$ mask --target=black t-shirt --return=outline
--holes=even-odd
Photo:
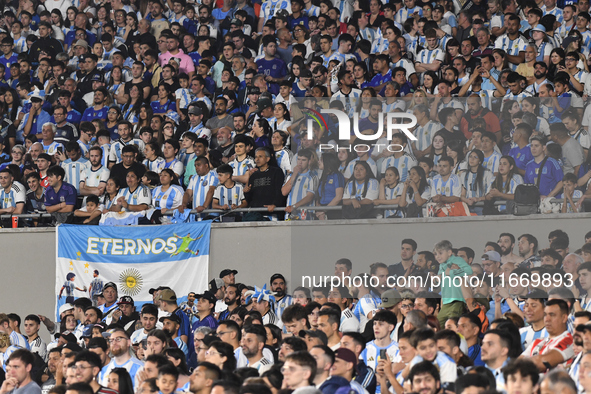
[[[132,86],[137,85],[141,88],[139,89],[142,90],[146,87],[148,87],[152,88],[151,84],[147,81],[142,80],[141,82],[137,82],[137,83],[132,81],[128,82],[125,83],[124,92],[125,94],[129,95],[130,90]]]
[[[285,198],[281,193],[281,188],[284,182],[284,175],[282,170],[277,167],[269,167],[265,172],[257,171],[252,174],[249,180],[249,184],[251,188],[250,192],[245,195],[250,207],[262,207],[266,205],[274,205],[279,207],[284,205]]]
[[[125,168],[123,163],[116,164],[111,168],[110,172],[110,176],[119,180],[122,189],[127,187],[126,178],[127,174],[131,168],[135,168],[139,171],[140,175],[140,180],[146,172],[146,168],[141,164],[136,162],[129,168]]]

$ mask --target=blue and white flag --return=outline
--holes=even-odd
[[[57,227],[56,290],[56,316],[59,320],[59,307],[80,297],[89,297],[89,289],[96,270],[103,283],[114,282],[117,286],[119,297],[127,295],[134,299],[136,310],[140,310],[143,303],[152,303],[152,297],[149,293],[149,289],[167,285],[176,292],[178,303],[187,298],[188,292],[202,292],[208,289],[208,273],[211,221],[202,221],[197,223],[154,226],[140,226],[136,227],[61,225]]]

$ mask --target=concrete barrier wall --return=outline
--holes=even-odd
[[[527,217],[502,216],[485,219],[481,217],[461,218],[378,220],[319,222],[282,222],[257,224],[247,223],[214,224],[212,230],[211,260],[209,270],[209,278],[216,277],[223,268],[234,268],[238,270],[237,281],[263,286],[274,272],[282,272],[287,279],[289,290],[300,284],[302,275],[331,275],[334,271],[334,263],[338,258],[347,257],[353,261],[355,274],[369,271],[369,264],[379,261],[389,264],[399,262],[400,241],[405,238],[413,238],[418,242],[419,250],[432,250],[434,244],[443,239],[449,239],[455,247],[468,246],[476,251],[477,256],[481,255],[486,241],[497,241],[500,232],[509,232],[517,236],[528,232],[536,236],[542,248],[548,247],[547,235],[551,230],[562,229],[570,235],[571,252],[579,248],[584,244],[584,235],[591,230],[591,214],[566,214],[562,215],[539,215]],[[0,229],[2,249],[0,257],[2,272],[0,279],[0,311],[18,313],[22,317],[29,313],[53,316],[55,277],[55,229]]]

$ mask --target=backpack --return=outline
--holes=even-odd
[[[517,186],[515,190],[513,203],[514,203],[513,211],[514,215],[519,216],[539,213],[540,197],[539,186],[543,169],[548,159],[548,156],[541,161],[539,169],[536,184],[522,184]]]

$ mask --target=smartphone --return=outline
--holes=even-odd
[[[380,349],[380,351],[379,355],[380,359],[386,359],[387,357],[386,349]]]

